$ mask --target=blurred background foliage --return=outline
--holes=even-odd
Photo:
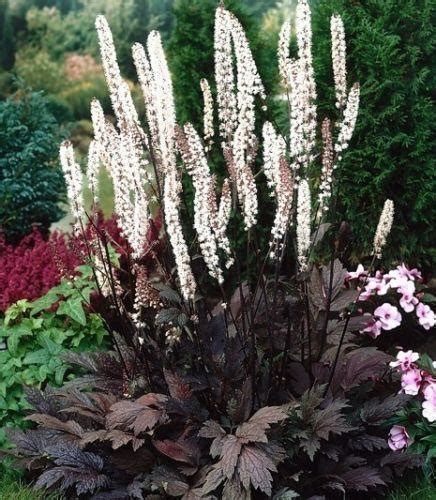
[[[435,261],[435,242],[433,226],[435,219],[435,169],[433,160],[435,111],[431,99],[431,90],[434,86],[435,70],[431,57],[434,49],[434,2],[430,0],[312,0],[314,28],[314,52],[319,90],[319,111],[334,118],[329,19],[330,13],[339,12],[344,18],[348,49],[349,82],[360,81],[362,88],[362,101],[355,136],[339,171],[342,207],[353,228],[356,241],[363,254],[369,249],[380,210],[386,197],[391,197],[397,206],[396,227],[392,234],[391,257],[431,269]],[[94,19],[97,13],[105,13],[113,32],[120,66],[131,87],[139,112],[143,116],[143,106],[132,62],[130,47],[134,41],[144,42],[150,29],[159,29],[165,43],[172,72],[179,119],[182,123],[188,120],[200,128],[202,120],[202,105],[199,79],[205,77],[213,84],[213,25],[215,0],[0,0],[0,98],[5,100],[3,112],[15,113],[12,103],[31,99],[29,89],[44,92],[38,95],[42,108],[57,121],[56,132],[68,132],[81,155],[85,154],[92,132],[89,120],[89,104],[92,97],[100,99],[107,114],[112,112],[99,58]],[[289,129],[277,77],[276,48],[281,23],[294,15],[296,0],[225,0],[225,4],[240,18],[247,31],[259,69],[269,94],[268,109],[261,118],[273,120],[285,134]],[[56,152],[60,136],[52,134],[51,160],[38,158],[39,170],[56,170]],[[211,165],[220,177],[225,173],[218,154],[211,156]],[[1,130],[0,157],[7,152],[7,132]],[[53,211],[39,221],[46,225],[60,214]],[[22,151],[23,164],[36,167],[33,157],[25,158],[25,147]],[[10,189],[3,182],[5,172],[0,175],[0,190]],[[111,209],[111,203],[104,199],[103,207],[108,214]],[[4,117],[0,127],[9,127],[10,120]],[[27,221],[19,223],[24,229],[33,221]],[[15,170],[14,181],[18,186],[20,181]],[[192,193],[187,185],[187,204]],[[110,197],[111,189],[108,185],[104,190]],[[41,127],[46,127],[41,116]]]

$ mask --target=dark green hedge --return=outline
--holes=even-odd
[[[353,140],[339,170],[341,181],[341,202],[347,220],[351,222],[359,246],[369,248],[372,242],[373,230],[385,198],[393,199],[396,207],[395,224],[386,253],[386,259],[401,259],[430,269],[435,262],[436,180],[436,169],[434,160],[436,112],[431,99],[431,90],[435,88],[435,68],[432,59],[435,39],[433,27],[435,3],[431,0],[318,0],[313,2],[314,48],[321,109],[333,116],[334,112],[330,104],[334,102],[330,56],[330,36],[329,19],[333,11],[343,15],[348,49],[349,82],[359,81],[361,85],[361,107]]]
[[[63,199],[64,185],[62,173],[58,163],[58,150],[61,137],[61,132],[58,124],[49,110],[47,100],[39,93],[20,94],[20,98],[16,96],[0,103],[0,227],[5,233],[8,240],[16,240],[30,231],[32,224],[38,223],[44,232],[52,222],[57,220],[63,215],[58,203]]]

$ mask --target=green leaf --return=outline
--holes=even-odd
[[[61,385],[62,385],[64,378],[66,370],[67,372],[68,366],[66,365],[60,365],[55,371],[55,383],[60,386]]]
[[[59,300],[57,295],[51,290],[45,295],[31,303],[31,307],[30,314],[32,316],[37,314],[40,312],[49,308]]]
[[[75,298],[61,302],[58,308],[57,313],[59,315],[66,315],[83,326],[86,326],[86,319],[85,312],[83,308],[81,298]]]
[[[7,343],[8,351],[12,354],[10,355],[15,356],[17,353],[18,348],[20,340],[22,337],[27,336],[32,334],[32,331],[26,328],[21,328],[23,329],[15,329],[8,338]]]
[[[36,364],[45,364],[47,361],[49,355],[45,349],[40,349],[29,353],[24,357],[23,364],[27,365]]]
[[[30,306],[29,302],[27,300],[23,299],[18,301],[14,304],[10,306],[7,310],[5,314],[5,325],[7,326],[14,320],[18,318],[21,314],[27,310]]]

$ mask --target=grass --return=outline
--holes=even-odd
[[[416,480],[412,483],[406,483],[402,485],[397,488],[388,496],[388,500],[436,500],[436,484],[423,476],[421,480]]]
[[[0,475],[0,500],[60,500],[63,498],[56,494],[48,494],[44,491],[39,492],[33,489],[30,485],[25,483],[17,474],[6,473]]]

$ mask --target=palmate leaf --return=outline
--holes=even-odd
[[[345,485],[348,490],[361,491],[365,492],[372,488],[379,486],[386,486],[386,484],[380,475],[379,471],[369,466],[362,466],[342,473],[340,476],[344,481]]]
[[[237,470],[241,482],[245,489],[249,489],[251,484],[255,489],[259,489],[267,495],[271,495],[272,483],[272,478],[271,471],[276,472],[277,470],[275,465],[269,457],[261,450],[257,447],[248,445],[243,447],[239,457]]]
[[[260,409],[245,423],[241,424],[237,429],[235,435],[240,439],[241,443],[258,442],[269,442],[265,432],[270,428],[271,424],[277,423],[284,420],[288,417],[287,411],[289,407],[275,406],[268,406]]]
[[[403,394],[394,394],[382,400],[377,399],[373,399],[363,404],[363,407],[359,410],[359,414],[362,421],[368,424],[375,425],[383,423],[392,416],[399,410],[404,407],[407,402],[411,399],[410,396]]]
[[[63,435],[64,440],[67,434],[71,440],[80,440],[84,434],[84,430],[79,423],[72,420],[62,421],[55,417],[50,415],[40,413],[36,413],[29,416],[24,419],[29,420],[38,423],[42,427],[49,429],[58,431],[62,431]]]
[[[181,439],[177,441],[173,441],[169,439],[159,440],[153,438],[152,442],[154,446],[159,452],[175,461],[195,466],[198,465],[201,452],[195,440],[185,440]]]
[[[106,422],[108,429],[112,429],[121,428],[125,430],[132,429],[135,435],[154,428],[156,424],[165,422],[168,418],[165,410],[164,405],[167,400],[167,396],[150,393],[138,399],[134,402],[130,401],[121,401],[112,405],[109,413],[106,418]]]
[[[343,409],[349,406],[344,400],[335,400],[325,408],[316,410],[312,417],[310,422],[315,435],[324,440],[328,440],[330,433],[338,435],[348,432],[354,429],[352,426],[347,423],[342,413]]]
[[[78,495],[93,493],[97,488],[107,487],[110,483],[109,478],[104,474],[89,469],[70,467],[72,466],[58,466],[43,472],[39,477],[35,484],[35,488],[40,489],[45,488],[47,489],[55,485],[62,491],[64,491],[74,486]]]

